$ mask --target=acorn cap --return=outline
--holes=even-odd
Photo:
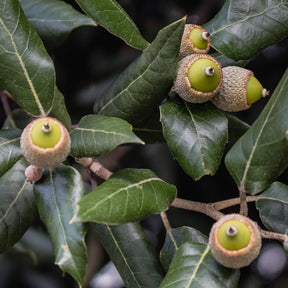
[[[173,90],[183,99],[188,102],[195,103],[201,103],[205,102],[209,100],[217,94],[221,87],[222,83],[222,71],[220,63],[216,59],[209,55],[205,54],[193,54],[188,56],[187,56],[180,60],[178,64],[177,73],[174,83]],[[216,86],[214,90],[206,92],[199,91],[191,87],[191,82],[188,77],[189,70],[192,64],[200,59],[207,59],[212,62],[215,66],[217,71],[214,71],[216,69],[213,69],[213,72],[218,73],[219,77],[219,81]],[[197,74],[199,75],[204,73],[208,74],[206,69],[212,68],[204,66]],[[206,81],[210,81],[209,77],[208,75]],[[211,74],[211,82],[213,77]]]
[[[70,140],[70,136],[67,130],[63,124],[55,118],[47,117],[42,117],[34,120],[26,126],[22,133],[20,141],[20,145],[24,156],[29,163],[36,166],[40,168],[44,168],[51,169],[58,166],[66,159],[70,152],[71,141]],[[55,127],[57,131],[57,135],[55,136],[51,132],[50,136],[55,137],[55,144],[52,148],[50,142],[48,148],[43,148],[50,139],[45,139],[46,135],[44,134],[50,132],[48,126]],[[37,138],[33,143],[32,131],[34,131],[33,136]],[[45,130],[45,125],[47,129],[46,133]],[[42,132],[38,130],[42,128]],[[36,128],[38,131],[34,132]],[[36,142],[38,146],[34,144]],[[40,138],[43,136],[43,139]],[[54,138],[52,140],[53,143]],[[40,144],[39,145],[37,139]]]
[[[247,99],[247,87],[248,81],[252,76],[258,82],[258,86],[261,86],[260,97],[264,97],[270,93],[265,89],[264,90],[262,86],[259,82],[254,76],[253,72],[247,69],[241,67],[235,66],[228,66],[223,68],[222,67],[223,77],[223,81],[222,86],[218,94],[211,100],[219,109],[230,112],[236,112],[246,110],[250,108],[252,103],[256,101],[256,100],[248,104]],[[254,82],[252,85],[255,85],[255,80]]]
[[[247,266],[255,259],[256,259],[260,252],[262,241],[260,230],[257,224],[249,218],[238,214],[229,214],[221,218],[212,226],[209,237],[209,247],[213,256],[217,262],[227,267],[236,269],[241,268]],[[239,221],[246,225],[250,232],[250,239],[247,245],[243,248],[236,250],[229,250],[220,245],[218,238],[218,233],[221,226],[226,222],[232,220]]]
[[[192,24],[186,24],[184,30],[181,43],[180,50],[180,59],[188,55],[193,54],[207,54],[210,48],[210,42],[209,35],[210,35],[205,29],[200,26]],[[201,34],[196,36],[199,39],[196,39],[198,43],[200,41],[201,47],[202,48],[198,48],[195,46],[199,43],[193,45],[191,41],[191,36],[194,37],[194,36],[190,34],[193,29],[197,29],[197,34]],[[198,47],[200,47],[199,44]]]

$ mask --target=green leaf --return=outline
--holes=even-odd
[[[63,95],[55,85],[54,96],[52,109],[48,116],[56,118],[68,129],[68,131],[72,130],[72,125],[70,116],[68,112],[65,104],[65,100]]]
[[[265,192],[261,194],[261,198],[256,202],[256,206],[260,213],[261,220],[266,227],[270,230],[278,233],[287,234],[288,230],[288,186],[282,183],[278,182],[274,182]]]
[[[174,288],[204,288],[208,287],[219,288],[226,288],[237,287],[239,279],[239,270],[231,269],[225,267],[217,263],[210,252],[207,244],[199,244],[185,243],[177,250],[171,264],[168,272],[159,288],[173,287]]]
[[[9,129],[5,130],[0,130],[0,160],[1,158],[0,165],[0,176],[10,169],[21,157],[22,156],[22,152],[20,148],[20,141],[21,131],[18,129]]]
[[[36,213],[36,206],[33,191],[33,185],[27,182],[24,172],[27,165],[23,158],[0,178],[0,254],[19,241],[23,235],[30,226]]]
[[[95,26],[94,21],[76,10],[70,5],[62,1],[56,0],[19,0],[20,3],[29,22],[35,29],[47,47],[51,49],[60,46],[73,30],[78,27],[84,25],[90,25]]]
[[[285,170],[288,165],[288,145],[285,133],[288,129],[288,69],[287,69],[266,106],[251,127],[236,143],[228,153],[225,160],[226,167],[240,188],[251,194],[259,193],[269,185]]]
[[[159,261],[158,256],[153,246],[149,242],[143,232],[139,223],[128,223],[116,226],[111,226],[99,224],[95,224],[97,236],[112,260],[125,283],[126,287],[133,288],[155,288],[159,286],[163,278],[164,272]]]
[[[51,108],[54,94],[55,76],[53,64],[38,35],[30,25],[17,1],[12,1],[4,0],[0,2],[0,85],[2,89],[6,89],[13,97],[23,110],[35,116],[43,116],[47,114]]]
[[[152,171],[144,169],[128,169],[120,170],[114,173],[110,178],[87,195],[78,203],[79,207],[76,218],[72,220],[85,222],[90,221],[110,224],[114,224],[139,221],[152,214],[159,213],[169,208],[176,195],[176,187],[166,183],[156,176]]]
[[[87,261],[87,253],[84,238],[86,230],[82,223],[76,223],[70,224],[69,221],[76,212],[77,207],[76,203],[84,196],[84,190],[81,176],[74,168],[62,165],[50,171],[46,170],[43,175],[42,179],[35,184],[34,191],[39,214],[42,220],[45,224],[52,239],[56,257],[55,263],[59,265],[62,270],[69,273],[80,285],[83,283]]]
[[[129,16],[117,2],[113,0],[76,0],[76,1],[84,12],[90,17],[98,24],[102,26],[112,34],[120,38],[127,44],[134,48],[142,50],[148,46],[149,44],[141,35],[138,29],[133,21]]]
[[[185,19],[182,19],[161,30],[151,45],[143,52],[141,56],[128,67],[102,97],[99,97],[96,102],[94,108],[95,113],[122,118],[133,124],[141,122],[152,114],[162,101],[166,98],[175,78],[178,59],[179,49],[185,23]]]
[[[210,103],[206,103],[201,105],[193,105],[181,100],[175,99],[169,100],[160,107],[161,119],[164,136],[171,152],[186,173],[196,180],[207,174],[215,174],[221,161],[225,146],[228,140],[228,129],[226,117]]]
[[[164,244],[161,250],[160,257],[161,262],[163,266],[166,271],[168,270],[171,262],[175,253],[181,245],[187,242],[194,243],[198,243],[207,244],[208,242],[208,237],[192,227],[183,226],[181,227],[172,229],[172,231],[173,239],[171,239],[169,234],[167,232]]]
[[[135,135],[132,131],[132,126],[124,120],[118,118],[98,115],[89,115],[82,118],[79,123],[78,127],[71,132],[71,154],[75,157],[98,157],[107,153],[111,151],[118,146],[122,144],[129,143],[133,143],[144,144],[144,142]]]
[[[263,49],[278,42],[288,35],[288,5],[287,1],[276,0],[270,1],[254,1],[246,0],[238,1],[226,1],[216,16],[204,26],[206,30],[210,32],[211,45],[219,52],[224,55],[235,60],[250,60],[253,58]]]

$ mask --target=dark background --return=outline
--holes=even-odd
[[[65,97],[68,110],[74,125],[84,116],[93,113],[93,104],[96,98],[141,52],[129,47],[120,40],[100,27],[86,27],[75,29],[62,46],[49,52],[55,64],[57,83],[58,87]],[[126,167],[147,168],[151,169],[161,178],[177,186],[178,197],[204,202],[212,202],[237,197],[238,189],[222,163],[215,176],[206,176],[196,182],[184,173],[177,163],[172,158],[166,145],[161,143],[151,145],[131,147],[120,147],[102,159],[107,168],[116,169]],[[54,256],[50,241],[41,222],[36,220],[34,227],[27,232],[23,240],[5,254],[0,255],[0,288],[20,287],[25,288],[54,288],[77,287],[69,275],[65,275],[53,264]],[[145,39],[151,42],[161,28],[187,15],[187,23],[203,24],[210,20],[220,10],[223,0],[186,1],[182,0],[144,0],[120,0],[119,2],[136,23]],[[273,241],[264,241],[263,252],[259,260],[243,270],[240,287],[268,287],[274,288],[288,287],[288,274],[287,259],[283,258],[284,252],[280,244]],[[252,70],[260,81],[272,94],[276,86],[287,67],[288,59],[288,39],[284,39],[281,43],[267,48],[260,53],[247,67]],[[200,214],[171,208],[168,213],[169,219],[173,227],[185,225],[196,228],[208,235],[212,220]],[[89,277],[95,273],[109,260],[95,236],[92,226],[88,237],[89,257]],[[164,239],[164,231],[158,216],[152,216],[142,223],[149,238],[156,248],[160,249]],[[251,125],[269,99],[262,99],[246,111],[234,114]],[[255,220],[259,220],[257,212],[253,204],[249,204],[249,216]],[[5,116],[2,105],[0,105],[0,124],[4,122]],[[279,178],[282,182],[287,183],[287,171]],[[239,207],[233,207],[223,212],[238,212]],[[72,1],[66,1],[77,9],[77,5]],[[226,148],[227,152],[234,143],[228,143]],[[12,109],[17,107],[14,103],[10,102]]]

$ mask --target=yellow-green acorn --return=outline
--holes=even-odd
[[[222,69],[223,75],[223,83],[221,88],[218,94],[211,100],[219,109],[230,112],[236,112],[249,109],[253,103],[257,101],[262,97],[269,95],[269,91],[263,88],[262,84],[255,77],[253,72],[247,69],[241,67],[235,66],[227,66]]]
[[[200,26],[192,24],[186,24],[184,30],[181,43],[180,50],[180,58],[182,58],[188,55],[193,54],[207,54],[210,48],[210,37],[209,39],[210,34],[205,29]]]
[[[201,103],[210,100],[213,96],[217,94],[221,87],[222,83],[222,71],[220,63],[214,58],[209,55],[205,54],[193,54],[183,58],[178,64],[177,73],[174,83],[173,90],[182,98],[187,102],[196,103]]]
[[[238,214],[229,214],[219,219],[212,227],[209,237],[209,246],[212,254],[216,261],[227,267],[236,269],[248,266],[259,255],[262,243],[262,240],[259,227],[256,223],[249,218]]]
[[[30,164],[34,165],[40,168],[46,168],[51,169],[58,166],[66,159],[70,152],[71,141],[70,140],[70,136],[67,130],[63,124],[55,118],[47,117],[43,117],[34,120],[26,126],[22,133],[20,141],[20,145],[24,156]]]

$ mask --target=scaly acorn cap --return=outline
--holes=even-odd
[[[269,91],[267,91],[255,77],[253,72],[247,69],[241,67],[235,66],[228,66],[223,68],[222,67],[223,77],[223,83],[221,88],[218,94],[211,100],[219,109],[230,112],[236,112],[246,110],[250,108],[253,103],[257,101],[262,97],[269,95]]]
[[[48,117],[42,117],[34,120],[27,125],[23,131],[21,136],[20,143],[21,148],[24,156],[29,163],[36,166],[40,168],[44,168],[51,169],[58,166],[66,159],[70,152],[71,143],[70,139],[70,135],[65,127],[61,122],[54,118]]]
[[[193,54],[207,54],[210,48],[210,37],[209,39],[210,34],[205,29],[198,25],[190,24],[186,24],[184,28],[180,49],[180,59],[188,55]]]
[[[209,237],[209,247],[215,260],[226,267],[237,269],[247,266],[259,255],[262,244],[262,240],[259,227],[256,223],[249,218],[238,214],[229,214],[222,217],[212,226]]]
[[[174,83],[173,90],[182,98],[187,102],[196,103],[202,103],[207,101],[217,94],[221,87],[222,83],[222,71],[220,63],[216,59],[209,55],[205,54],[193,54],[183,58],[183,59],[179,61],[177,69],[177,74]]]

